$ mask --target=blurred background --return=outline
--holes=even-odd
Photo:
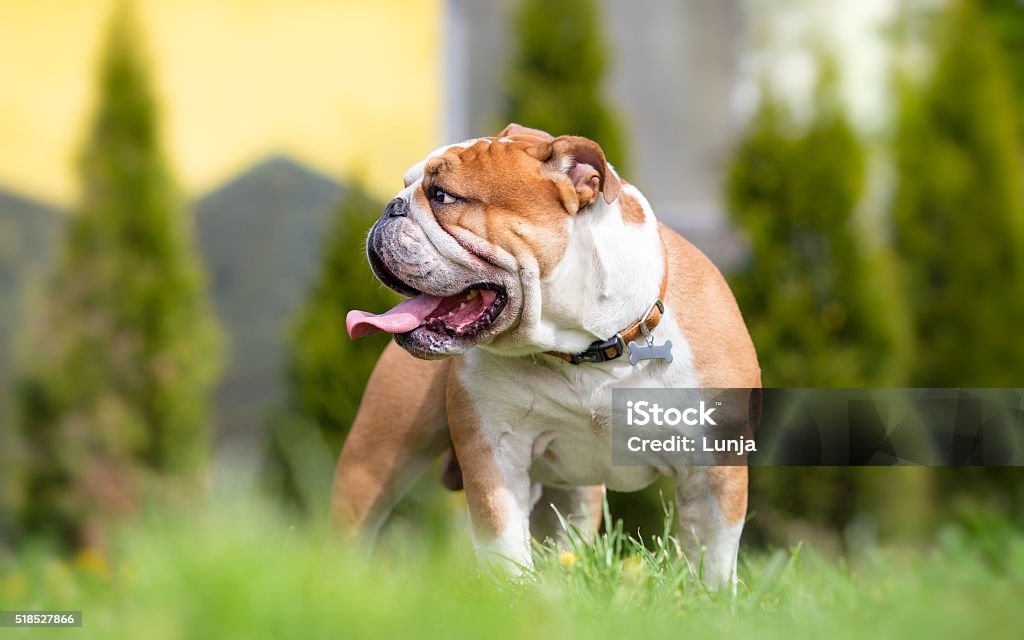
[[[1022,116],[1024,112],[1024,11],[1016,0],[560,0],[387,0],[378,2],[285,0],[0,0],[0,542],[0,555],[40,539],[73,552],[102,547],[106,524],[156,504],[188,504],[193,495],[223,484],[264,494],[297,522],[324,520],[333,465],[384,337],[351,343],[342,329],[347,309],[383,309],[395,301],[371,276],[361,249],[365,231],[399,187],[404,170],[440,144],[498,132],[508,121],[598,140],[620,172],[646,194],[660,219],[685,235],[720,265],[733,287],[757,345],[766,386],[1016,386],[1024,379]],[[1016,469],[780,468],[752,470],[751,517],[744,544],[761,548],[809,541],[826,553],[840,555],[878,543],[919,545],[951,521],[986,538],[995,560],[1001,533],[1020,527],[1024,513],[1024,475]],[[399,529],[463,536],[462,495],[444,493],[435,472],[426,476],[393,519]],[[612,510],[632,531],[660,529],[659,486],[636,496],[611,495]]]

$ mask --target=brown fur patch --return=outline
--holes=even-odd
[[[393,505],[394,499],[404,490],[403,483],[416,474],[414,461],[426,450],[430,450],[424,459],[431,460],[430,451],[441,452],[448,442],[444,410],[444,391],[451,360],[429,361],[415,359],[392,341],[383,352],[369,380],[357,415],[342,451],[336,470],[332,489],[331,517],[334,527],[348,536],[374,527]]]
[[[747,508],[748,486],[748,470],[746,466],[723,466],[708,468],[708,478],[709,486],[727,523],[731,526],[741,523],[745,516]]]
[[[666,304],[688,340],[693,354],[694,366],[703,388],[756,388],[761,386],[760,371],[755,350],[735,299],[725,280],[715,265],[700,251],[676,232],[661,224],[659,230],[668,261],[668,290]]]
[[[704,254],[681,236],[664,225],[660,225],[659,229],[668,264],[668,291],[666,304],[685,335],[692,351],[695,370],[704,388],[757,388],[761,386],[760,370],[754,347],[733,294],[719,271]],[[742,521],[747,507],[748,474],[746,466],[727,466],[709,468],[709,485],[727,522],[734,526]]]
[[[628,224],[632,224],[643,225],[645,218],[645,214],[642,206],[638,200],[632,196],[624,193],[619,196],[619,202],[624,222]]]
[[[508,137],[517,138],[534,138],[540,141],[548,141],[553,140],[553,135],[541,130],[523,126],[515,123],[510,123],[498,136],[498,138]]]
[[[548,274],[560,261],[568,242],[568,215],[561,203],[561,193],[558,184],[544,170],[544,165],[529,152],[538,145],[535,138],[524,138],[508,142],[498,142],[493,139],[480,140],[468,148],[453,148],[426,164],[422,189],[439,223],[447,230],[462,228],[513,254],[522,263],[528,263],[531,256],[537,261],[542,277]],[[436,203],[427,196],[438,187],[459,198],[459,202],[447,205]]]

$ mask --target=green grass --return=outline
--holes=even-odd
[[[660,536],[645,546],[613,527],[593,542],[574,537],[566,548],[537,547],[537,572],[516,582],[479,570],[465,537],[417,536],[409,523],[371,556],[357,545],[340,545],[321,532],[289,527],[280,516],[249,502],[230,504],[218,501],[186,513],[150,515],[116,535],[108,557],[88,554],[64,561],[38,550],[2,562],[0,570],[0,609],[82,609],[85,615],[82,629],[38,630],[0,629],[0,637],[66,638],[401,638],[408,637],[483,638],[826,637],[1019,637],[1021,597],[1024,592],[1024,537],[1008,530],[980,545],[968,530],[948,529],[931,549],[915,551],[875,549],[850,563],[826,561],[808,548],[742,554],[738,595],[735,599],[703,589],[670,536]]]

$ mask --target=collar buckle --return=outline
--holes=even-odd
[[[625,343],[620,335],[616,334],[615,336],[607,340],[601,341],[596,341],[589,346],[585,351],[572,355],[571,364],[578,365],[584,363],[598,363],[616,359],[622,356],[625,352]]]

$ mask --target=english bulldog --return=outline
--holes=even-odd
[[[596,142],[577,136],[559,137],[511,123],[501,134],[442,147],[405,172],[404,186],[370,230],[366,250],[373,273],[384,285],[408,298],[386,313],[349,312],[346,329],[353,339],[381,331],[395,335],[373,371],[337,467],[332,494],[332,520],[343,532],[373,535],[398,499],[437,457],[453,447],[448,484],[463,485],[477,554],[516,573],[532,567],[531,540],[563,535],[552,506],[583,531],[597,530],[605,487],[625,492],[643,489],[664,473],[673,476],[681,540],[709,586],[735,586],[738,546],[747,508],[747,471],[745,466],[679,467],[613,465],[610,447],[612,388],[759,388],[761,379],[756,354],[735,299],[719,271],[695,246],[659,222],[641,191],[619,177]],[[671,346],[671,358],[639,359],[626,352],[643,350],[643,343]]]

